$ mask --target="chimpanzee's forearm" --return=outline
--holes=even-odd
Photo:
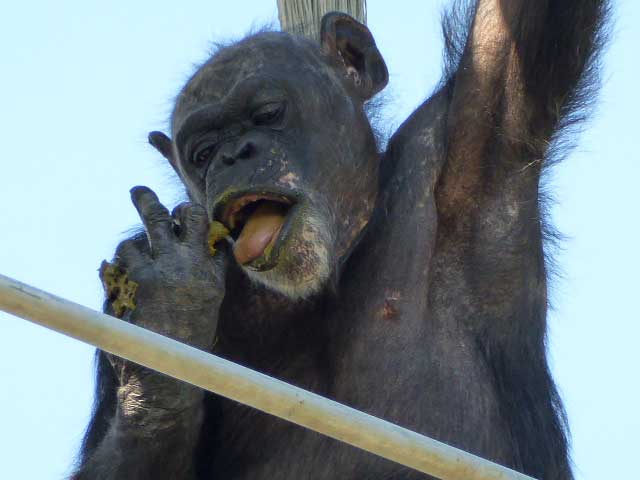
[[[83,463],[72,478],[76,480],[121,479],[125,478],[136,479],[187,479],[194,478],[194,453],[202,422],[203,412],[203,391],[197,388],[163,376],[127,362],[123,362],[122,369],[127,381],[118,388],[116,409],[107,431],[101,441],[89,455],[85,457]]]
[[[209,226],[208,214],[203,206],[187,203],[181,204],[170,214],[151,190],[145,187],[137,187],[131,190],[133,202],[145,224],[145,233],[121,242],[116,251],[113,263],[104,262],[99,272],[107,295],[105,311],[134,324],[204,350],[209,350],[214,343],[220,307],[224,294],[226,263],[223,250],[212,256],[207,245]],[[194,456],[204,414],[203,390],[117,357],[104,354],[100,356],[96,409],[83,446],[82,463],[73,479],[188,479],[194,477]]]

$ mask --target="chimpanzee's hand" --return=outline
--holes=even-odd
[[[134,187],[131,191],[132,200],[144,224],[147,238],[146,242],[133,238],[121,243],[116,252],[115,263],[126,270],[130,279],[138,284],[135,310],[128,313],[126,319],[140,326],[203,349],[211,348],[216,331],[219,307],[224,295],[225,253],[220,253],[214,257],[210,256],[207,249],[208,218],[205,209],[200,205],[188,203],[180,204],[170,215],[153,191],[146,187]]]
[[[113,262],[126,271],[130,280],[139,284],[135,296],[135,308],[126,312],[124,320],[202,349],[210,349],[214,342],[220,306],[224,295],[224,281],[226,266],[226,251],[219,251],[214,258],[208,253],[207,238],[209,222],[205,209],[199,205],[188,203],[178,206],[171,215],[159,201],[155,193],[146,187],[136,187],[131,190],[132,200],[146,228],[146,238],[133,238],[120,243]],[[120,381],[119,398],[125,414],[140,418],[140,423],[149,422],[148,416],[186,410],[199,396],[195,388],[115,357],[110,357]]]

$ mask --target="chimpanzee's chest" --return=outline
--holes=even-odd
[[[251,411],[241,406],[235,406],[224,413],[233,411],[236,415],[227,415],[222,430],[227,432],[211,446],[215,451],[211,473],[205,478],[232,480],[287,480],[386,479],[408,480],[413,479],[423,479],[427,477],[402,466],[316,433],[259,412]],[[415,425],[403,423],[411,428],[418,429]],[[410,411],[411,407],[405,406],[404,411]]]
[[[439,359],[430,353],[433,343],[440,341],[439,333],[431,331],[426,302],[418,293],[420,288],[415,281],[390,290],[389,277],[379,276],[377,280],[373,277],[368,283],[368,289],[354,289],[349,308],[333,309],[330,342],[315,362],[305,361],[304,367],[291,366],[276,376],[358,409],[420,432],[434,433],[432,420],[440,418],[446,402],[430,395],[430,384],[433,392],[442,393],[441,382],[449,376],[442,371]],[[235,480],[366,479],[422,479],[426,477],[396,464],[324,436],[224,399],[219,417],[221,422],[214,427],[218,435],[210,447],[215,453],[211,478]],[[375,298],[375,302],[360,298],[359,294]]]

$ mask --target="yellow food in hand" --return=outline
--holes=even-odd
[[[135,294],[139,285],[128,278],[128,274],[125,269],[118,265],[103,261],[100,268],[99,273],[108,301],[110,302],[115,316],[120,318],[125,314],[127,310],[132,311],[136,309]]]

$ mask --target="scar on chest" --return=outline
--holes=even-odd
[[[399,292],[393,291],[389,292],[384,301],[381,311],[382,318],[385,320],[394,320],[398,318],[399,314],[398,301],[401,297]]]

